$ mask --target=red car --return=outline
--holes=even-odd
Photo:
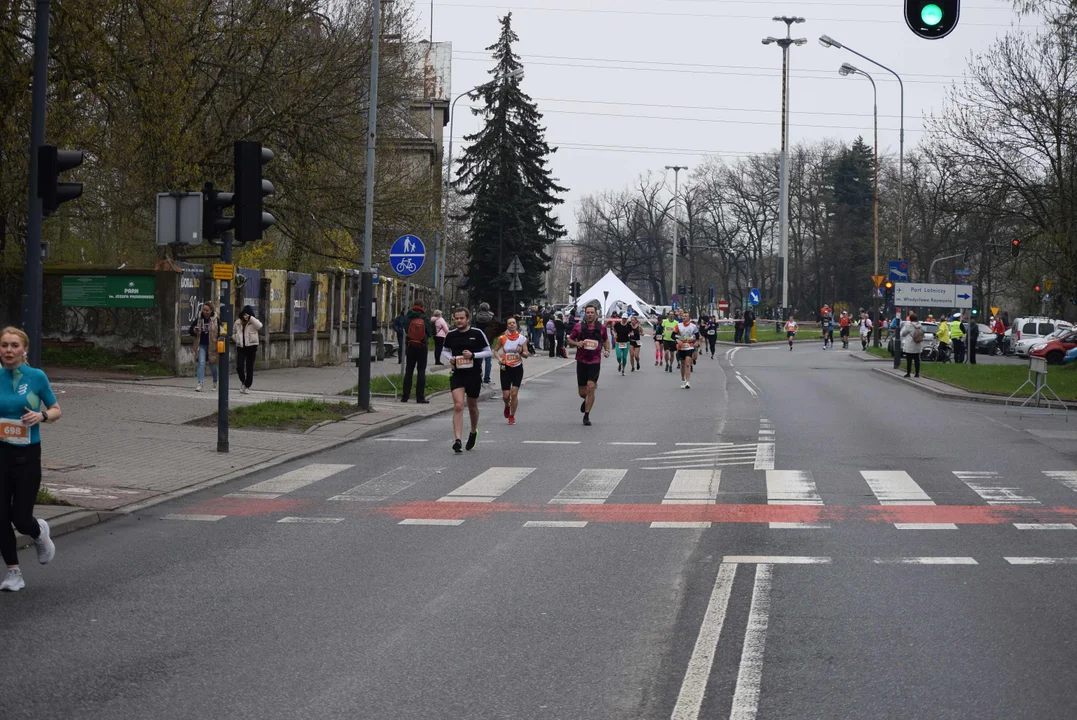
[[[1077,347],[1077,331],[1069,331],[1056,338],[1047,339],[1043,342],[1035,344],[1030,351],[1030,356],[1046,358],[1048,364],[1061,365],[1067,351]]]

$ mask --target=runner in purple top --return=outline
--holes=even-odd
[[[583,425],[591,426],[589,414],[594,405],[595,395],[603,357],[608,357],[610,353],[610,344],[608,332],[604,324],[599,321],[596,305],[588,305],[585,309],[583,321],[575,325],[568,339],[569,345],[577,348],[577,380],[579,396],[584,399],[580,409],[583,414]]]

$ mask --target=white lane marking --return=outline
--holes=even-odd
[[[759,394],[761,394],[762,390],[760,386],[756,383],[754,381],[750,376],[745,375],[744,378],[752,387],[756,389]]]
[[[354,467],[352,464],[327,464],[313,463],[303,467],[287,472],[275,477],[244,488],[241,492],[248,493],[275,493],[279,496],[292,492]]]
[[[895,529],[906,530],[958,530],[958,525],[951,523],[894,523]]]
[[[690,447],[694,446],[699,447],[730,447],[736,444],[732,442],[677,442],[675,446]]]
[[[678,469],[663,499],[661,504],[715,504],[719,489],[721,474],[721,470],[702,470]]]
[[[971,557],[897,557],[895,558],[874,558],[873,562],[877,564],[901,564],[924,565],[978,565],[977,561]]]
[[[1077,530],[1077,526],[1072,523],[1014,523],[1014,527],[1020,530]]]
[[[659,443],[655,442],[609,442],[608,445],[617,446],[655,446]]]
[[[443,470],[443,468],[401,466],[376,477],[341,494],[328,498],[332,501],[373,502],[384,500]]]
[[[549,504],[601,504],[606,500],[627,473],[627,469],[583,469],[551,500]]]
[[[249,500],[252,499],[274,499],[280,497],[280,493],[260,493],[258,492],[252,493],[240,491],[241,492],[230,493],[223,496],[229,498],[240,498]]]
[[[768,526],[772,529],[829,529],[830,525],[826,523],[798,522],[770,522]]]
[[[653,529],[682,529],[705,528],[711,527],[711,523],[704,521],[653,521],[649,527]]]
[[[822,500],[810,471],[778,470],[771,469],[766,471],[766,481],[768,500],[769,505],[823,505]]]
[[[754,463],[751,458],[739,460],[733,460],[726,462],[720,462],[713,460],[696,460],[672,463],[664,465],[654,466],[645,466],[639,469],[644,470],[692,469],[732,467],[745,467],[750,466]]]
[[[395,437],[381,437],[375,438],[375,442],[429,442],[429,439],[421,438]]]
[[[766,556],[744,555],[724,556],[723,563],[749,564],[828,564],[832,561],[830,557],[820,556]]]
[[[290,516],[281,519],[276,522],[280,523],[303,524],[335,524],[343,522],[344,518],[318,517],[296,517]]]
[[[719,568],[705,614],[682,683],[672,715],[670,720],[698,720],[714,661],[729,603],[737,566],[733,564],[724,564]]]
[[[227,516],[221,515],[193,514],[168,514],[161,519],[170,520],[195,521],[212,522],[221,520]]]
[[[754,461],[754,469],[770,471],[774,469],[775,459],[775,443],[764,443],[762,442],[757,444],[756,455]]]
[[[438,500],[440,502],[492,502],[530,474],[534,472],[535,468],[518,467],[492,467],[465,483]]]
[[[730,716],[731,720],[755,720],[758,710],[764,650],[769,620],[771,580],[773,568],[768,564],[761,564],[756,567],[756,573],[747,625]]]
[[[756,390],[751,387],[738,373],[735,377],[746,390],[751,394],[754,399],[758,397]]]
[[[1042,471],[1044,475],[1052,479],[1060,481],[1066,487],[1073,491],[1077,491],[1077,471],[1066,470],[1064,471]]]
[[[541,440],[526,440],[521,442],[524,444],[554,445],[579,445],[582,441],[563,441]]]
[[[528,528],[581,528],[586,527],[588,523],[585,521],[526,521],[523,527]]]
[[[735,365],[734,364],[735,356],[738,351],[743,348],[738,347],[730,350],[728,356],[728,360],[731,366]]]
[[[956,476],[990,505],[1041,505],[1040,501],[1031,496],[1023,495],[1021,488],[1004,486],[996,471],[952,471]]]
[[[775,436],[775,431],[771,429],[765,429],[761,428],[758,432],[759,436]]]
[[[1077,557],[1005,557],[1004,559],[1009,563],[1013,565],[1037,565],[1060,564],[1077,564]]]
[[[397,524],[402,525],[419,525],[442,526],[457,526],[463,524],[464,520],[460,519],[404,519]]]
[[[930,497],[912,478],[906,471],[859,471],[867,483],[881,505],[932,505],[936,504]]]

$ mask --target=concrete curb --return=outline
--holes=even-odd
[[[156,505],[223,484],[296,460],[395,430],[452,411],[452,406],[445,408],[433,409],[425,413],[396,418],[367,428],[357,436],[326,441],[318,446],[289,453],[253,466],[146,499],[111,511],[101,511],[81,508],[50,521],[51,537],[57,537],[104,522],[115,517],[133,514],[152,507]],[[538,378],[573,364],[575,360],[567,360],[555,367],[549,368],[524,379],[524,384],[533,379]],[[24,548],[33,542],[19,535],[19,547]]]
[[[879,373],[907,387],[912,387],[920,391],[925,392],[942,399],[999,405],[1017,408],[1021,402],[1007,400],[1006,396],[995,396],[971,393],[951,383],[934,378],[928,378],[931,382],[938,383],[955,388],[955,393],[916,382],[905,382],[902,371],[889,368],[883,368],[872,368],[873,372]],[[1070,402],[1061,403],[1069,410],[1077,410],[1077,403]],[[1057,401],[1053,401],[1053,405],[1058,405]]]

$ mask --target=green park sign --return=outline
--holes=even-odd
[[[151,276],[113,275],[74,275],[62,277],[62,307],[107,307],[130,308],[152,308],[155,304],[155,278]]]

